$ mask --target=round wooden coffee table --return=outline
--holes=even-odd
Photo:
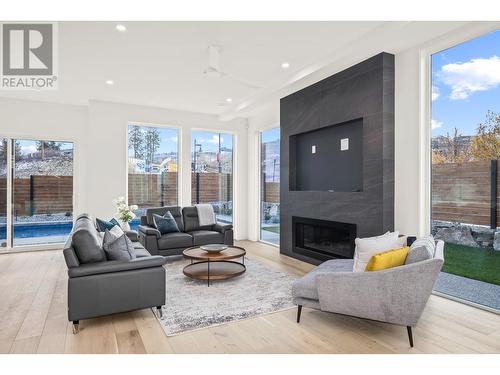
[[[244,263],[244,259],[246,252],[244,248],[236,246],[228,246],[228,248],[218,253],[210,253],[203,250],[198,246],[186,248],[183,252],[184,257],[191,260],[191,264],[184,266],[183,273],[190,278],[201,280],[207,280],[207,285],[210,286],[210,280],[222,280],[231,278],[242,274],[246,271],[246,267]],[[235,261],[235,259],[241,258],[241,262]]]

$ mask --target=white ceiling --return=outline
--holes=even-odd
[[[401,42],[394,49],[408,48],[440,33],[444,33],[461,25],[456,22],[437,22],[430,29],[429,22],[122,22],[128,29],[124,32],[116,31],[116,22],[60,22],[59,27],[59,89],[55,91],[34,92],[30,91],[1,92],[0,96],[85,105],[92,99],[178,109],[221,115],[230,114],[237,116],[238,110],[267,96],[272,91],[277,91],[344,57],[355,46],[369,40],[372,48],[377,48],[373,41],[374,35],[386,35],[385,39],[395,38]],[[222,78],[207,77],[203,72],[208,62],[208,46],[213,44],[221,46],[221,70],[228,74]],[[396,26],[401,33],[387,35],[387,31]],[[290,69],[281,69],[281,62],[290,62]],[[105,80],[114,80],[114,86],[106,85]],[[411,35],[404,34],[411,24]],[[225,101],[228,97],[234,99],[230,105]],[[248,82],[255,88],[239,81]]]

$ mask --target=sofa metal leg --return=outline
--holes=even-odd
[[[77,334],[79,331],[79,320],[75,320],[77,321],[73,321],[73,334]]]
[[[409,338],[410,347],[413,347],[414,346],[413,341],[412,328],[411,326],[407,326],[408,340]]]
[[[301,313],[302,309],[302,305],[298,305],[297,316],[297,323],[301,322],[300,321]]]
[[[161,317],[162,319],[163,314],[162,313],[162,306],[157,306],[156,309],[157,309],[157,313],[160,319]]]

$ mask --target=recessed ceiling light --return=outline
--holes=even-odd
[[[104,82],[108,85],[114,85],[114,81],[112,80],[107,80]]]
[[[121,32],[125,32],[127,29],[125,25],[121,24],[117,24],[116,27],[117,30]]]
[[[287,62],[283,62],[281,65],[282,68],[285,69],[289,68],[290,64]]]
[[[226,98],[226,102],[230,103],[231,101],[232,103],[232,98]]]

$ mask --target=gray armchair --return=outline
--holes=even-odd
[[[76,221],[72,232],[64,247],[63,252],[68,269],[68,320],[73,322],[73,331],[77,334],[80,320],[92,318],[110,314],[154,307],[161,313],[161,306],[165,305],[166,293],[166,272],[163,266],[167,260],[161,256],[152,256],[137,242],[133,242],[136,258],[128,261],[107,261],[103,251],[92,219],[86,215],[81,215]]]
[[[297,322],[299,324],[302,307],[307,307],[323,311],[358,317],[373,320],[406,326],[411,347],[413,347],[412,327],[416,325],[432,292],[443,263],[443,242],[438,240],[433,258],[385,270],[372,272],[352,272],[353,260],[347,259],[331,260],[323,263],[315,269],[294,283],[292,290],[294,303],[298,305]]]

